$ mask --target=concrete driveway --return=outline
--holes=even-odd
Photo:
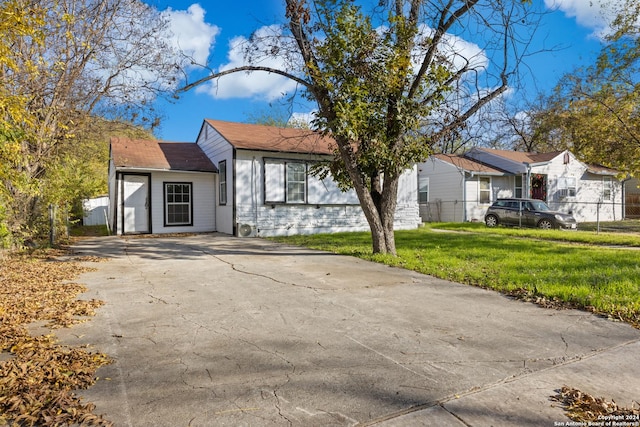
[[[82,275],[79,280],[91,289],[83,298],[98,298],[107,302],[89,322],[57,333],[66,344],[86,344],[113,357],[116,362],[99,370],[100,381],[81,395],[117,426],[339,426],[362,425],[395,426],[422,425],[455,426],[553,426],[569,420],[550,398],[564,384],[627,406],[640,399],[640,330],[575,310],[553,310],[510,299],[496,293],[351,258],[277,244],[259,239],[241,239],[215,234],[180,237],[146,238],[97,238],[78,242],[75,254],[111,257],[110,262],[90,264],[99,270]]]

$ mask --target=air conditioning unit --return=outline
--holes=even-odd
[[[255,237],[256,235],[256,231],[255,227],[249,224],[242,223],[238,223],[237,226],[237,236],[240,237]]]
[[[563,199],[567,198],[569,194],[569,190],[565,188],[566,189],[560,189],[557,191],[557,195],[558,199]]]

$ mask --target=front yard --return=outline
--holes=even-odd
[[[415,271],[456,282],[493,289],[515,297],[551,307],[571,307],[587,310],[640,327],[640,235],[625,233],[596,233],[592,231],[567,232],[550,230],[497,228],[489,229],[482,224],[429,224],[417,230],[396,231],[397,257],[371,254],[370,233],[346,233],[326,235],[295,236],[276,239],[283,242],[353,256]]]

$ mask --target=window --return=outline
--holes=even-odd
[[[558,189],[561,195],[567,197],[576,197],[576,177],[559,177],[558,180]]]
[[[227,201],[227,175],[226,160],[220,161],[218,166],[219,172],[219,205],[226,205]]]
[[[165,211],[165,226],[192,225],[192,199],[191,195],[192,191],[192,183],[164,183]]]
[[[523,180],[521,175],[517,175],[516,177],[515,175],[515,180],[514,197],[518,198],[522,198],[523,190],[523,184],[522,186]]]
[[[284,159],[270,158],[264,158],[264,172],[265,204],[280,204],[284,203],[297,204],[304,204],[308,203],[308,189],[307,162],[303,161],[292,161]]]
[[[612,199],[612,178],[610,177],[603,177],[603,187],[602,200],[605,201],[611,201]]]
[[[483,204],[490,203],[491,197],[491,182],[490,177],[479,177],[479,202]]]
[[[287,162],[285,167],[286,173],[286,203],[306,203],[306,163],[291,162]]]
[[[428,203],[429,201],[429,177],[424,177],[420,176],[418,179],[418,193],[419,203]]]

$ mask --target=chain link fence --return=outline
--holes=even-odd
[[[640,219],[640,195],[633,194],[634,198],[628,197],[625,203],[607,201],[603,202],[552,201],[546,202],[552,210],[573,214],[578,222],[604,222],[619,221],[625,219]],[[464,222],[468,221],[477,222],[483,221],[486,211],[490,204],[483,204],[476,201],[452,200],[438,199],[427,203],[420,203],[420,215],[423,222]]]

